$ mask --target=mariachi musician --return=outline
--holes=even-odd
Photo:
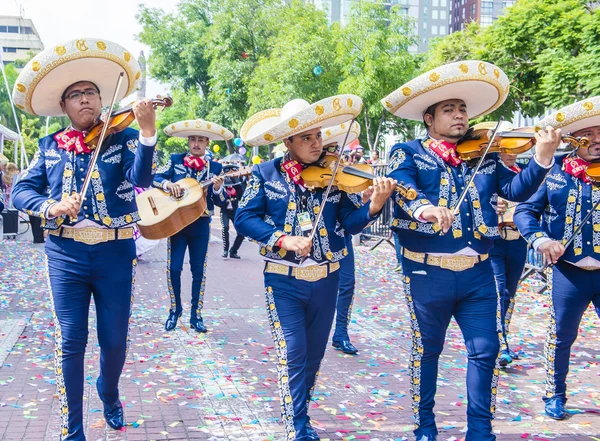
[[[265,258],[264,277],[268,318],[276,346],[278,361],[277,365],[282,414],[288,440],[303,441],[320,439],[312,426],[307,412],[331,329],[340,281],[340,261],[346,258],[345,233],[357,234],[378,215],[395,186],[392,179],[376,178],[373,184],[374,192],[368,204],[358,206],[342,191],[333,186],[328,196],[324,188],[307,188],[301,175],[305,168],[321,158],[323,152],[321,127],[333,126],[354,119],[362,108],[362,100],[354,95],[338,95],[310,104],[302,99],[291,100],[281,109],[269,109],[252,116],[241,129],[241,136],[246,144],[253,146],[283,141],[288,150],[284,157],[256,165],[236,214],[235,229],[258,242],[260,254]]]
[[[210,140],[230,140],[234,135],[228,130],[215,123],[197,119],[175,122],[165,127],[164,132],[168,135],[187,139],[188,152],[172,154],[168,162],[156,174],[153,185],[171,194],[176,198],[183,196],[183,189],[177,182],[186,178],[192,178],[200,182],[212,180],[213,184],[208,186],[205,190],[207,205],[206,211],[196,220],[168,239],[167,258],[167,280],[170,299],[169,315],[165,323],[165,330],[170,331],[176,327],[183,310],[181,299],[181,277],[186,249],[189,249],[190,265],[192,276],[190,325],[196,332],[203,333],[207,332],[202,315],[205,286],[208,245],[210,237],[210,224],[215,205],[222,207],[226,200],[223,184],[225,178],[219,177],[223,166],[209,157],[207,149]]]
[[[501,352],[499,363],[502,368],[506,366],[519,358],[518,354],[510,349],[508,342],[509,328],[515,305],[515,298],[518,286],[525,264],[527,256],[527,243],[518,231],[512,220],[516,204],[498,197],[497,210],[499,218],[499,232],[500,238],[496,240],[490,254],[490,258],[500,296],[501,320],[502,331]],[[517,155],[508,153],[500,153],[500,165],[517,174],[523,169],[516,163]]]
[[[520,232],[537,252],[542,253],[547,262],[554,264],[550,276],[550,310],[547,336],[544,354],[547,374],[546,378],[545,413],[552,418],[559,420],[566,418],[566,378],[568,373],[571,348],[578,335],[579,324],[584,313],[591,303],[598,309],[600,305],[600,216],[599,210],[600,190],[596,182],[600,176],[593,176],[594,181],[588,177],[589,167],[596,162],[600,162],[600,96],[595,96],[562,108],[539,122],[540,127],[549,125],[577,138],[586,138],[590,143],[588,147],[579,147],[570,154],[559,157],[544,183],[531,199],[517,206],[514,220]]]
[[[553,128],[537,134],[538,142],[535,156],[528,168],[516,175],[501,164],[496,153],[482,156],[478,173],[457,155],[457,142],[467,133],[470,118],[480,117],[493,111],[503,103],[509,90],[509,80],[498,67],[486,62],[471,60],[441,66],[410,81],[382,100],[384,107],[396,116],[424,122],[428,132],[425,138],[395,145],[390,152],[389,176],[417,190],[420,195],[413,201],[396,200],[393,227],[398,233],[403,252],[404,290],[411,317],[412,347],[410,369],[416,437],[418,441],[432,441],[437,439],[437,429],[433,410],[439,359],[451,317],[455,318],[462,331],[468,353],[467,386],[468,401],[466,441],[495,441],[491,421],[494,412],[499,370],[497,363],[500,346],[499,336],[500,332],[498,294],[488,253],[498,237],[498,217],[494,207],[497,195],[510,200],[523,201],[535,192],[553,163],[553,155],[561,140]]]
[[[155,110],[150,100],[139,101],[132,107],[141,131],[129,128],[108,137],[103,144],[91,173],[91,182],[85,194],[80,194],[92,157],[92,147],[86,143],[86,137],[98,123],[102,108],[115,94],[115,85],[121,72],[125,72],[123,84],[116,92],[117,101],[134,91],[141,74],[137,60],[122,47],[112,42],[95,39],[81,39],[54,46],[36,55],[24,68],[17,79],[13,95],[15,104],[28,113],[40,116],[68,116],[70,123],[68,127],[40,139],[39,148],[29,166],[13,189],[13,201],[16,208],[43,219],[43,226],[49,233],[46,249],[52,303],[55,316],[55,341],[56,381],[61,408],[61,441],[85,441],[83,425],[84,357],[88,334],[88,314],[92,294],[96,306],[98,337],[100,348],[100,371],[95,385],[103,403],[105,420],[116,431],[124,426],[123,408],[119,398],[118,382],[126,358],[136,262],[136,254],[132,226],[139,218],[135,201],[134,186],[147,187],[151,185],[155,164],[154,147],[156,143]]]
[[[226,200],[221,209],[222,239],[223,243],[223,252],[222,257],[225,258],[229,257],[233,259],[240,259],[238,252],[245,238],[243,235],[238,232],[237,233],[232,246],[230,247],[230,238],[229,234],[230,228],[230,224],[234,222],[236,212],[241,198],[246,187],[246,183],[245,178],[225,178],[225,184]],[[243,164],[229,164],[222,167],[224,172],[239,170]]]

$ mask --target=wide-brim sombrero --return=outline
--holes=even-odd
[[[295,135],[315,128],[335,126],[349,121],[357,117],[362,109],[362,101],[360,97],[350,94],[346,94],[329,97],[312,104],[300,99],[296,99],[289,102],[281,109],[275,108],[259,112],[248,119],[241,128],[240,135],[243,141],[250,146],[258,146],[277,142]]]
[[[423,74],[401,86],[381,101],[385,109],[399,117],[411,120],[422,121],[425,110],[432,105],[445,100],[454,99],[461,99],[466,103],[468,118],[476,118],[487,114],[498,108],[507,99],[509,88],[509,81],[506,75],[499,67],[487,62],[475,60],[467,60],[444,65]]]
[[[190,136],[204,136],[211,140],[231,140],[234,136],[232,132],[218,124],[200,119],[195,120],[186,120],[172,123],[164,128],[164,133],[169,136],[184,138],[188,138]]]
[[[591,127],[600,126],[600,96],[595,96],[564,107],[544,118],[535,125],[543,129],[549,126],[562,130],[563,134],[573,133],[585,128]]]
[[[325,146],[334,143],[341,147],[343,147],[355,141],[360,136],[361,130],[359,122],[353,121],[351,128],[348,123],[344,123],[334,126],[322,129],[322,144]]]
[[[69,41],[52,47],[41,52],[28,62],[17,78],[13,92],[14,103],[20,109],[34,115],[45,116],[62,116],[63,112],[60,106],[61,97],[66,88],[77,82],[86,81],[94,83],[99,89],[104,104],[108,104],[112,98],[120,73],[124,71],[125,75],[117,96],[117,102],[130,94],[137,89],[141,73],[139,65],[135,57],[120,45],[106,40],[88,38]]]

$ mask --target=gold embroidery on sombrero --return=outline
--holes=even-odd
[[[167,240],[167,280],[168,288],[171,304],[171,312],[176,313],[176,300],[174,291],[171,278],[171,236]]]
[[[404,286],[405,296],[410,316],[412,340],[409,369],[411,380],[411,385],[410,389],[412,400],[412,404],[415,421],[415,428],[419,428],[420,420],[419,411],[420,407],[421,363],[424,351],[419,324],[416,316],[413,299],[411,294],[410,285],[410,278],[406,275],[403,280]]]
[[[126,343],[126,353],[125,358],[127,358],[131,344],[130,339],[130,333],[131,329],[130,329],[132,317],[133,307],[135,292],[135,281],[137,265],[137,257],[132,262],[132,280],[130,302],[130,311],[128,321],[128,327]]]
[[[68,435],[69,431],[68,408],[68,401],[66,393],[66,387],[64,379],[62,361],[63,361],[62,338],[62,329],[56,313],[53,294],[49,274],[48,260],[46,256],[45,261],[48,289],[49,290],[51,299],[55,332],[55,364],[56,386],[59,397],[60,409],[61,433],[62,437]]]
[[[293,403],[289,383],[289,378],[287,358],[287,345],[282,327],[278,315],[274,299],[272,287],[268,286],[266,289],[266,305],[268,317],[278,357],[277,372],[278,370],[278,380],[281,405],[282,420],[285,426],[287,438],[292,441],[295,437],[295,431],[293,419],[294,415]]]
[[[546,271],[547,289],[549,294],[548,297],[549,306],[548,311],[549,317],[549,321],[544,351],[544,358],[546,373],[546,398],[552,398],[555,394],[556,389],[555,376],[555,361],[557,338],[556,319],[553,301],[553,276],[552,267],[548,267]]]

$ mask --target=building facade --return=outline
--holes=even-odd
[[[5,65],[21,59],[29,59],[29,52],[37,53],[44,49],[44,45],[42,43],[32,20],[23,18],[19,16],[0,16],[0,45],[2,52],[2,59]]]
[[[478,21],[482,27],[486,27],[492,24],[497,18],[505,13],[507,8],[511,7],[517,0],[451,0],[450,11],[450,33],[462,30],[469,22]]]

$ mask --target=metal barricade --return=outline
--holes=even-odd
[[[524,270],[519,282],[519,284],[531,276],[538,275],[542,282],[542,285],[538,291],[539,294],[543,293],[547,288],[549,282],[547,278],[547,275],[544,269],[545,265],[545,260],[542,254],[536,251],[528,245],[527,254],[527,258]]]

